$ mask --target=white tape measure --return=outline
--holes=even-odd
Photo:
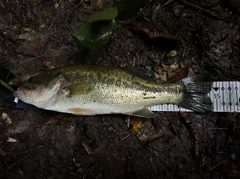
[[[240,112],[240,82],[236,81],[215,81],[217,82],[213,82],[212,90],[208,94],[213,104],[213,112]],[[159,105],[155,105],[148,108],[152,111],[171,111],[175,112],[182,111],[191,112],[191,110],[179,107],[179,106],[171,104],[163,104]]]

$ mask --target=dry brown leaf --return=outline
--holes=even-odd
[[[147,25],[139,23],[135,23],[137,22],[133,23],[133,27],[130,27],[130,29],[131,29],[138,34],[142,35],[146,35],[151,39],[159,40],[176,41],[174,42],[181,41],[179,42],[183,43],[183,40],[179,40],[181,39],[175,37],[172,35],[162,31],[158,29],[157,29],[151,25]]]
[[[131,122],[130,120],[130,125],[132,129],[132,134],[135,134],[142,126],[142,121],[140,117],[132,116],[130,118]]]
[[[175,82],[180,80],[188,76],[194,75],[194,73],[192,69],[190,68],[190,64],[185,65],[181,62],[182,63],[176,63],[169,65],[161,64],[161,66],[155,66],[154,69],[154,77],[155,75],[156,82]]]
[[[32,49],[39,49],[43,47],[45,42],[43,40],[41,37],[37,37],[31,42],[30,46],[31,44]]]
[[[188,64],[186,65],[177,72],[172,76],[168,79],[168,82],[174,82],[179,81],[184,78],[187,77],[189,71],[190,65],[191,64]]]

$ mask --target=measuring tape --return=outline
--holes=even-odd
[[[240,82],[236,81],[214,81],[211,90],[208,94],[213,104],[213,112],[240,112]],[[159,105],[155,105],[148,108],[152,111],[171,111],[175,112],[182,111],[191,112],[191,110],[179,107],[179,106],[171,104],[163,104]]]

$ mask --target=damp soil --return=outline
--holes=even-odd
[[[6,103],[0,102],[0,178],[200,178],[240,178],[240,117],[238,113],[214,113],[205,115],[194,113],[156,112],[157,117],[153,119],[141,119],[141,128],[133,133],[128,124],[128,117],[124,115],[78,116],[47,111],[40,109],[14,109]],[[73,31],[87,20],[87,14],[112,6],[113,2],[108,0],[31,0],[0,0],[0,63],[16,76],[27,74],[34,74],[48,69],[67,64],[94,64],[125,67],[143,67],[153,70],[157,68],[163,69],[157,72],[167,74],[163,67],[175,64],[190,64],[191,71],[195,74],[209,72],[220,80],[240,80],[240,42],[239,32],[240,17],[240,3],[236,0],[221,1],[217,0],[191,0],[187,1],[177,0],[158,0],[145,1],[143,6],[135,16],[127,19],[116,19],[118,28],[116,33],[104,47],[90,50],[79,49],[72,38]],[[152,40],[143,35],[137,33],[130,28],[136,22],[155,28],[179,40],[171,40],[169,36]],[[177,55],[170,55],[172,50],[176,51]]]

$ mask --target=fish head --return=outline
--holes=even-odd
[[[65,86],[66,82],[66,81],[62,75],[60,74],[53,75],[46,73],[47,74],[42,74],[29,78],[27,82],[22,83],[14,93],[14,96],[23,101],[27,103],[31,104],[40,108],[45,108],[54,101],[60,89],[61,89]]]

